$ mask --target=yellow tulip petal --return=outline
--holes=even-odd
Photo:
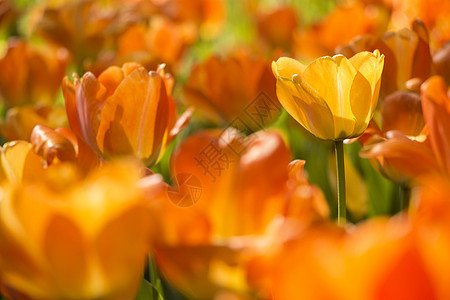
[[[307,83],[297,84],[288,79],[278,78],[277,83],[277,96],[280,102],[289,114],[306,129],[321,139],[328,139],[334,136],[334,123],[331,111],[326,102],[313,92],[310,88],[308,89]],[[314,99],[314,101],[309,101],[309,99]]]
[[[376,91],[375,87],[381,79],[384,63],[384,55],[380,55],[380,53],[377,49],[373,53],[364,51],[356,54],[351,58],[349,60],[355,68],[359,72],[364,76],[371,86],[373,95]]]
[[[305,70],[302,77],[325,101],[330,109],[334,117],[335,127],[334,138],[342,138],[353,132],[355,124],[355,116],[353,115],[350,103],[350,92],[354,78],[356,74],[356,70],[346,57],[341,55],[337,55],[333,57],[323,57],[316,60],[309,65]]]
[[[306,66],[294,59],[286,57],[282,57],[277,60],[277,62],[272,62],[272,70],[274,74],[276,77],[280,76],[286,78],[291,79],[294,74],[302,75],[304,71],[306,68]]]
[[[141,271],[146,259],[146,254],[149,248],[149,239],[151,227],[151,216],[144,206],[137,206],[123,212],[117,217],[111,220],[103,229],[99,234],[95,242],[95,245],[98,252],[99,261],[103,274],[106,275],[116,291],[124,291],[123,293],[133,293],[137,287],[134,283],[138,283],[141,275]],[[128,246],[133,243],[133,247]],[[126,278],[123,274],[127,274]]]
[[[381,76],[384,63],[384,55],[380,56],[379,50],[375,50],[374,53],[364,51],[357,54],[352,57],[349,60],[358,71],[355,77],[352,88],[350,97],[352,110],[357,120],[355,127],[355,136],[361,134],[365,129],[372,116],[377,104],[377,103],[381,81]]]
[[[31,144],[24,141],[13,141],[5,144],[3,147],[1,155],[1,163],[2,171],[7,179],[12,182],[18,184],[24,181],[35,179],[40,177],[43,171],[42,162],[42,158],[33,152]]]
[[[353,81],[352,87],[350,93],[350,100],[352,111],[356,119],[356,121],[353,136],[357,136],[361,134],[365,130],[372,115],[373,110],[372,109],[373,100],[372,93],[372,89],[369,83],[366,79],[362,74],[358,72],[355,77]]]

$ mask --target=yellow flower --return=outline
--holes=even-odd
[[[290,115],[304,127],[318,138],[326,140],[341,140],[359,136],[364,132],[376,108],[384,61],[384,55],[380,55],[380,51],[376,50],[372,53],[368,52],[361,52],[348,59],[341,55],[321,57],[315,60],[309,65],[305,65],[291,58],[283,57],[272,63],[272,70],[277,79],[277,96],[280,102]]]
[[[4,182],[1,189],[0,206],[0,274],[1,282],[11,294],[24,295],[23,299],[133,299],[141,281],[143,269],[153,233],[151,202],[165,190],[162,180],[156,174],[141,178],[142,168],[139,164],[126,160],[106,164],[83,178],[74,165],[65,163],[50,166],[41,177],[40,181],[15,184]],[[15,167],[12,157],[9,166]]]

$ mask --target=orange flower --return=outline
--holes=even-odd
[[[176,71],[187,49],[197,40],[198,36],[197,30],[192,23],[184,22],[176,22],[164,16],[157,15],[153,14],[150,20],[130,25],[119,34],[114,42],[116,51],[107,51],[101,52],[95,60],[86,60],[83,67],[97,76],[111,65],[121,65],[131,61],[139,63],[147,69],[154,69],[163,62],[167,64],[170,70]]]
[[[204,63],[194,67],[188,80],[183,89],[187,102],[198,108],[207,119],[211,120],[217,124],[233,126],[245,131],[256,131],[277,118],[280,110],[280,105],[276,97],[275,85],[276,81],[273,77],[269,64],[261,58],[252,58],[248,55],[243,53],[234,53],[223,60],[213,55]]]
[[[448,177],[431,175],[422,180],[421,185],[412,202],[412,218],[417,228],[421,241],[421,247],[425,255],[426,261],[433,274],[433,282],[439,294],[438,299],[446,299],[450,297],[450,288],[445,280],[448,276],[448,271],[450,267],[450,262],[447,258],[450,248],[450,202],[448,201],[450,197],[450,183]]]
[[[185,22],[193,23],[200,29],[200,33],[202,37],[210,39],[218,35],[223,25],[225,18],[225,1],[221,0],[151,0],[161,11],[166,16],[174,20]]]
[[[404,185],[409,185],[411,179],[416,179],[426,174],[434,172],[439,169],[436,161],[431,150],[426,144],[412,140],[401,133],[395,131],[391,131],[386,134],[386,138],[375,137],[365,143],[364,147],[360,153],[360,157],[371,158],[372,165],[383,175],[397,183]]]
[[[177,23],[163,16],[154,16],[151,20],[149,25],[137,24],[128,28],[118,39],[118,59],[123,61],[130,58],[142,59],[148,62],[165,62],[171,66],[177,66],[188,46],[192,45],[197,40],[197,34],[194,26],[189,23]]]
[[[450,39],[450,4],[448,1],[430,0],[392,0],[392,8],[391,23],[393,27],[399,29],[405,27],[416,18],[422,19],[426,26],[430,30],[430,34],[434,48],[437,46]]]
[[[398,132],[388,132],[386,136],[388,138],[377,142],[371,141],[366,141],[367,146],[365,146],[361,155],[368,158],[376,158],[383,165],[390,165],[394,169],[410,178],[419,179],[421,176],[432,173],[439,173],[450,174],[450,138],[445,134],[450,128],[449,118],[450,116],[450,98],[448,90],[444,80],[438,76],[433,76],[426,81],[421,87],[423,116],[426,124],[426,129],[422,135],[413,138],[409,138]],[[387,166],[383,166],[386,171]]]
[[[23,183],[35,182],[42,178],[44,170],[41,157],[33,151],[31,144],[25,141],[19,141],[6,142],[1,148],[1,152],[0,156],[1,160],[1,174],[2,184],[5,181],[14,184],[19,185]]]
[[[57,45],[65,47],[72,55],[77,67],[82,67],[85,59],[96,57],[100,51],[108,46],[117,35],[129,22],[133,20],[133,16],[127,15],[127,10],[132,8],[129,3],[115,2],[113,1],[107,4],[93,0],[75,1],[62,0],[64,1],[44,1],[38,5],[34,6],[30,16],[30,26],[32,33],[40,36]]]
[[[80,178],[73,166],[64,164],[48,169],[40,182],[19,186],[5,185],[0,203],[0,278],[9,291],[16,291],[33,299],[133,299],[141,281],[143,268],[150,245],[152,233],[152,219],[149,201],[160,193],[163,186],[160,178],[155,175],[141,180],[141,167],[128,161],[109,164],[97,170],[84,179]]]
[[[397,91],[385,98],[380,107],[381,121],[381,127],[383,132],[387,132],[391,130],[397,130],[408,136],[418,136],[422,131],[425,125],[425,124],[422,112],[422,105],[420,95],[413,92],[405,91]]]
[[[18,16],[18,12],[14,4],[9,0],[5,0],[0,3],[0,27],[2,28],[6,28],[12,22],[16,21],[16,20]]]
[[[41,49],[34,46],[24,41],[16,39],[9,39],[6,53],[0,60],[0,92],[0,97],[7,108],[25,104],[52,104],[56,99],[60,86],[61,81],[65,73],[68,56],[68,52],[62,48],[53,48],[48,46]]]
[[[9,140],[22,140],[29,141],[31,132],[36,125],[41,124],[53,128],[67,126],[67,116],[64,107],[59,106],[39,105],[32,106],[30,105],[26,105],[22,106],[19,106],[9,109],[6,114],[5,119],[0,125],[0,129],[2,136]]]
[[[159,220],[161,234],[156,241],[156,258],[163,274],[176,286],[194,298],[211,299],[220,291],[227,290],[246,296],[251,290],[246,279],[245,263],[250,253],[256,251],[259,246],[269,245],[272,239],[287,239],[290,233],[325,218],[328,214],[328,208],[321,192],[308,184],[303,174],[303,161],[294,161],[288,168],[290,154],[281,137],[274,132],[257,132],[245,138],[234,129],[229,128],[222,133],[218,130],[201,132],[190,137],[177,149],[172,158],[172,168],[173,180],[178,185],[169,189],[169,198],[172,202],[161,203]],[[287,226],[289,218],[295,219],[296,226]]]
[[[191,112],[190,109],[176,121],[176,109],[174,101],[170,95],[173,83],[172,77],[164,72],[164,65],[160,66],[157,71],[147,72],[145,68],[135,63],[127,63],[121,68],[114,66],[107,69],[97,78],[91,73],[86,73],[80,80],[76,79],[75,85],[66,78],[63,82],[63,89],[66,101],[66,108],[70,125],[73,131],[81,138],[96,152],[104,158],[120,155],[134,155],[149,165],[154,165],[162,155],[167,145],[179,132],[187,122]]]
[[[429,137],[431,146],[432,149],[441,169],[450,175],[450,94],[449,89],[442,77],[437,76],[433,76],[426,81],[421,87],[422,99],[423,114],[430,133]]]
[[[297,13],[293,7],[285,6],[287,7],[281,7],[266,14],[259,14],[257,18],[257,22],[259,37],[273,49],[279,47],[286,50],[290,50],[294,42],[294,34],[299,27],[299,23]]]
[[[77,165],[82,171],[86,172],[101,164],[100,159],[84,141],[76,136],[69,128],[57,128],[54,130],[43,125],[37,125],[33,130],[30,138],[31,146],[35,153],[42,157],[43,165],[46,167],[55,163],[65,162],[68,161],[77,163]]]
[[[308,232],[283,247],[274,263],[275,267],[270,275],[272,279],[272,296],[276,299],[341,299],[349,300],[366,299],[370,300],[383,299],[446,299],[438,294],[435,283],[436,275],[446,275],[447,271],[435,273],[431,269],[419,235],[408,219],[404,218],[374,218],[351,229],[346,232],[340,231],[332,226],[318,228]],[[439,253],[443,254],[448,248],[439,247]],[[291,266],[302,266],[295,269]]]
[[[450,86],[450,42],[448,42],[443,45],[433,56],[433,62],[435,66],[436,70],[436,74],[439,75],[444,78],[448,86],[449,84]]]
[[[353,1],[339,5],[327,15],[324,19],[299,33],[297,37],[295,52],[300,56],[304,55],[311,58],[315,58],[319,56],[331,55],[336,47],[349,43],[355,36],[366,34],[381,34],[386,30],[388,22],[388,13],[382,7],[370,5],[365,5],[357,1]],[[354,53],[363,51],[360,50]]]
[[[406,84],[409,79],[414,78],[419,78],[421,82],[425,80],[431,75],[432,69],[432,60],[430,52],[428,33],[424,24],[419,20],[415,20],[412,24],[412,30],[404,28],[398,31],[387,32],[380,38],[374,35],[366,35],[354,38],[350,43],[344,46],[337,47],[335,52],[349,57],[361,51],[372,51],[377,49],[385,55],[385,68],[383,74],[380,95],[382,98],[398,90],[403,90],[407,88]]]

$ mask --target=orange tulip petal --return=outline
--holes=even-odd
[[[152,164],[156,162],[162,149],[163,142],[167,137],[167,129],[169,109],[168,97],[165,89],[165,85],[163,80],[159,74],[155,72],[148,73],[144,68],[136,68],[121,83],[114,93],[106,102],[101,113],[101,119],[97,137],[97,142],[101,151],[107,154],[134,154]]]
[[[424,83],[421,88],[422,96],[422,106],[424,117],[430,133],[430,141],[437,160],[443,169],[450,174],[450,99],[447,86],[443,78],[438,76],[433,76]]]

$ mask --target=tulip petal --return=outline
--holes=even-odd
[[[382,119],[382,128],[384,132],[392,130],[397,130],[408,136],[416,136],[420,134],[424,127],[425,123],[423,118],[421,97],[416,93],[408,91],[398,91],[386,97],[385,97],[380,106],[380,111]]]
[[[118,155],[135,154],[138,158],[146,159],[148,163],[153,163],[157,160],[163,144],[163,140],[167,137],[167,127],[169,116],[169,104],[164,82],[160,75],[154,71],[149,73],[143,68],[138,68],[131,72],[122,82],[112,96],[107,99],[104,107],[101,113],[101,120],[97,136],[97,141],[100,150],[106,154],[111,153]]]
[[[146,208],[141,206],[132,208],[127,211],[123,212],[117,217],[108,222],[99,234],[95,242],[95,246],[98,252],[99,261],[103,274],[108,277],[108,280],[114,289],[129,295],[135,293],[137,288],[136,283],[138,283],[146,257],[146,254],[149,248],[151,224],[150,225],[151,216]],[[130,247],[131,243],[134,246]],[[118,293],[114,290],[113,293]]]
[[[76,105],[76,98],[75,85],[67,78],[69,77],[64,77],[62,84],[62,88],[65,101],[65,106],[68,119],[70,127],[77,135],[82,136],[80,128]]]
[[[356,70],[346,57],[341,55],[337,55],[333,57],[322,57],[312,62],[305,70],[303,74],[302,79],[310,85],[325,101],[333,114],[335,126],[334,138],[347,138],[353,133],[355,124],[355,116],[353,115],[350,103],[350,92],[354,78],[356,74]]]
[[[98,129],[100,125],[99,114],[103,106],[106,99],[106,95],[107,91],[103,85],[97,81],[96,77],[92,73],[88,72],[81,78],[81,83],[77,83],[76,88],[76,108],[81,135],[89,146],[96,151],[98,150],[95,138]]]
[[[431,145],[437,159],[441,167],[450,174],[450,99],[447,86],[443,78],[438,76],[433,76],[424,83],[421,88],[422,96],[422,108],[425,121],[429,128]]]
[[[419,40],[417,34],[413,31],[404,27],[403,29],[396,32],[389,32],[384,35],[382,39],[387,46],[391,49],[395,49],[393,52],[395,56],[397,64],[397,89],[404,89],[406,81],[411,78],[412,73],[413,69],[414,54],[418,44]]]
[[[391,167],[403,174],[413,178],[438,170],[438,165],[429,148],[422,144],[411,140],[402,134],[394,132],[395,136],[382,142],[366,146],[363,149],[360,153],[360,156],[366,158],[377,158],[383,164],[385,169],[389,169]]]
[[[2,171],[7,179],[12,182],[19,184],[24,181],[31,180],[41,177],[43,172],[42,159],[37,154],[32,151],[32,147],[30,143],[23,141],[14,141],[6,143],[3,147],[1,155],[1,163]]]
[[[326,102],[310,88],[307,84],[302,82],[299,84],[285,78],[279,77],[277,80],[277,96],[280,102],[289,114],[306,129],[321,139],[328,139],[334,136],[334,125],[333,116]],[[314,101],[310,101],[311,97]]]
[[[367,87],[363,79],[360,75],[356,75],[354,85],[355,88],[365,90],[357,92],[352,90],[352,93],[356,93],[352,99],[352,108],[357,118],[357,123],[356,128],[362,128],[363,126],[360,122],[368,123],[372,117],[378,102],[379,92],[381,83],[381,79],[384,63],[384,55],[380,55],[379,51],[375,49],[374,53],[366,52],[360,52],[349,59],[352,64],[370,85],[371,90],[370,94],[365,94]],[[371,96],[371,99],[359,99],[359,97],[368,97]]]
[[[372,117],[373,113],[372,107],[375,108],[373,104],[372,91],[370,84],[362,74],[358,72],[355,77],[353,83],[350,93],[350,101],[353,113],[356,118],[356,121],[353,136],[358,136],[362,134],[367,127],[369,122]]]
[[[282,57],[277,60],[277,62],[272,62],[272,70],[275,76],[278,77],[280,76],[286,78],[290,79],[295,74],[302,75],[304,71],[306,68],[306,66],[294,59],[287,57]]]
[[[85,250],[82,246],[86,244],[81,231],[70,219],[61,215],[56,215],[49,221],[46,234],[44,238],[44,252],[52,274],[70,274],[70,276],[59,276],[54,278],[55,284],[59,288],[62,295],[76,297],[73,293],[75,287],[82,287],[87,277],[87,256]],[[83,291],[78,291],[81,295]],[[67,273],[69,269],[71,273]]]
[[[108,97],[112,95],[116,89],[123,79],[124,77],[124,73],[120,67],[116,66],[111,66],[99,75],[98,80],[106,89]]]
[[[413,65],[413,71],[410,77],[413,78],[419,78],[423,80],[429,77],[432,72],[433,65],[433,61],[430,52],[430,46],[429,35],[426,27],[424,23],[420,19],[416,19],[412,24],[413,31],[417,34],[418,38],[418,42],[417,47],[415,51]]]
[[[30,140],[33,150],[42,157],[47,164],[51,164],[56,158],[60,161],[76,161],[76,153],[74,145],[67,138],[48,127],[43,125],[35,126],[31,135]]]

